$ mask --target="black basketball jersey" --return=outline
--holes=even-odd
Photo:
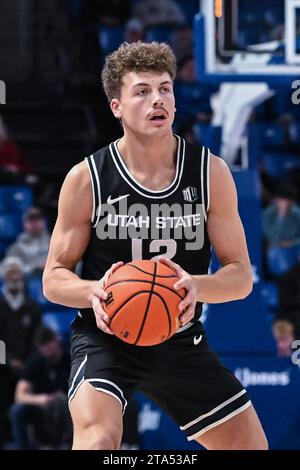
[[[117,141],[86,158],[91,178],[93,193],[93,207],[91,239],[83,257],[82,279],[99,280],[114,262],[121,261],[126,263],[135,259],[154,259],[162,254],[176,262],[190,274],[207,274],[211,258],[211,248],[207,233],[207,215],[209,207],[209,175],[210,153],[208,149],[186,143],[182,138],[176,136],[177,143],[176,175],[171,184],[163,190],[150,190],[139,183],[129,172],[118,150]],[[82,316],[94,316],[92,309],[81,309]],[[202,305],[197,303],[195,319],[200,317]]]

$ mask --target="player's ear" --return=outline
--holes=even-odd
[[[114,115],[117,119],[121,119],[122,118],[121,105],[119,100],[115,98],[111,100],[110,107]]]

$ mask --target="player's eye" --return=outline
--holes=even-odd
[[[162,90],[163,93],[167,93],[170,92],[170,88],[166,87],[163,87]]]
[[[142,96],[143,96],[147,94],[147,90],[146,89],[142,89],[138,91],[137,95]]]

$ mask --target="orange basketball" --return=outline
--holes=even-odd
[[[105,287],[108,297],[103,303],[103,307],[109,317],[109,325],[114,334],[122,340],[131,344],[142,346],[149,346],[158,344],[170,338],[176,331],[179,326],[179,311],[178,306],[185,295],[185,289],[176,290],[172,288],[178,279],[177,274],[166,265],[152,260],[135,260],[121,267],[109,278]]]

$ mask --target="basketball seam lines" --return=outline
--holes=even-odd
[[[144,273],[150,275],[148,276],[152,276],[152,273],[150,273],[132,264],[128,263],[128,265]],[[164,276],[166,275],[161,275],[157,274],[156,277],[165,278],[169,278],[176,277],[175,273],[174,275]]]
[[[147,290],[143,290],[136,293],[135,293],[127,299],[126,300],[123,304],[118,307],[118,308],[114,313],[110,319],[110,325],[111,323],[111,322],[127,302],[133,299],[134,297],[144,293],[148,293],[151,291]],[[163,297],[158,293],[154,291],[153,294],[157,296],[161,299],[163,299]],[[178,332],[180,332],[179,329]],[[182,331],[184,331],[183,329]]]
[[[133,282],[139,282],[143,283],[152,284],[152,281],[144,280],[131,280],[127,279],[129,280],[123,280],[114,282],[105,287],[105,289],[108,289],[115,285],[122,283]],[[160,287],[162,287],[170,291],[176,295],[182,300],[184,299],[184,295],[182,298],[180,294],[173,289],[169,287],[162,284],[156,282],[156,285]],[[145,292],[149,292],[151,291],[147,291]]]
[[[161,300],[163,303],[165,307],[168,318],[169,324],[169,329],[168,334],[166,339],[168,339],[171,333],[171,318],[169,310],[164,298],[161,295],[154,291],[154,294],[158,296]]]
[[[151,290],[150,288],[147,304],[142,322],[139,333],[138,334],[136,340],[134,344],[136,345],[138,342],[143,331],[147,316],[148,316],[149,307],[151,302],[152,295],[154,290],[156,273],[157,271],[157,263],[154,263],[154,271],[153,276]]]
[[[110,319],[110,323],[116,315],[125,304],[133,298],[138,295],[142,293],[149,293],[149,290],[144,290],[135,293],[125,300],[125,302],[119,306],[117,310],[114,313]]]

